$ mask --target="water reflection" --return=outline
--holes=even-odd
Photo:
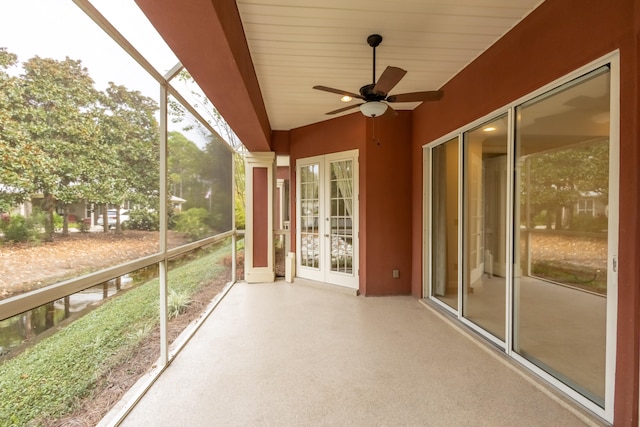
[[[20,351],[42,339],[58,328],[54,326],[61,326],[74,320],[92,310],[106,300],[122,292],[132,288],[158,276],[158,265],[152,265],[74,294],[38,307],[0,322],[0,361],[5,358],[13,356]]]

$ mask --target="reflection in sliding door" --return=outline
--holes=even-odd
[[[520,212],[515,217],[514,326],[514,346],[513,350],[593,401],[603,406],[605,401],[605,370],[607,287],[614,285],[608,278],[608,246],[611,235],[608,231],[613,219],[609,218],[609,205],[618,201],[609,199],[609,138],[610,72],[604,67],[526,103],[516,109],[516,180],[514,208]]]
[[[464,134],[464,194],[463,213],[464,221],[463,244],[464,248],[463,269],[463,316],[504,341],[505,337],[506,278],[507,174],[507,115],[494,120]]]
[[[433,196],[432,201],[432,244],[431,295],[453,308],[458,309],[458,144],[459,139],[455,138],[432,149],[431,163]]]

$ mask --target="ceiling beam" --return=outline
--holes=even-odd
[[[270,142],[271,129],[255,71],[251,58],[235,0],[190,0],[186,2],[171,0],[136,0],[137,4],[231,127],[250,152],[271,151]]]

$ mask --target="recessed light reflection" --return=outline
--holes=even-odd
[[[343,102],[348,102],[352,100],[353,98],[349,96],[346,95],[341,98],[342,103]]]
[[[497,130],[495,129],[497,128],[489,126],[491,127],[487,127],[483,128],[483,131],[486,132],[491,132]]]

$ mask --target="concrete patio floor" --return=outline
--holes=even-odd
[[[294,283],[279,282],[268,284],[236,283],[186,346],[122,422],[122,426],[314,426],[318,425],[361,426],[577,426],[605,424],[570,402],[499,352],[436,310],[411,297],[362,297],[296,278]]]

